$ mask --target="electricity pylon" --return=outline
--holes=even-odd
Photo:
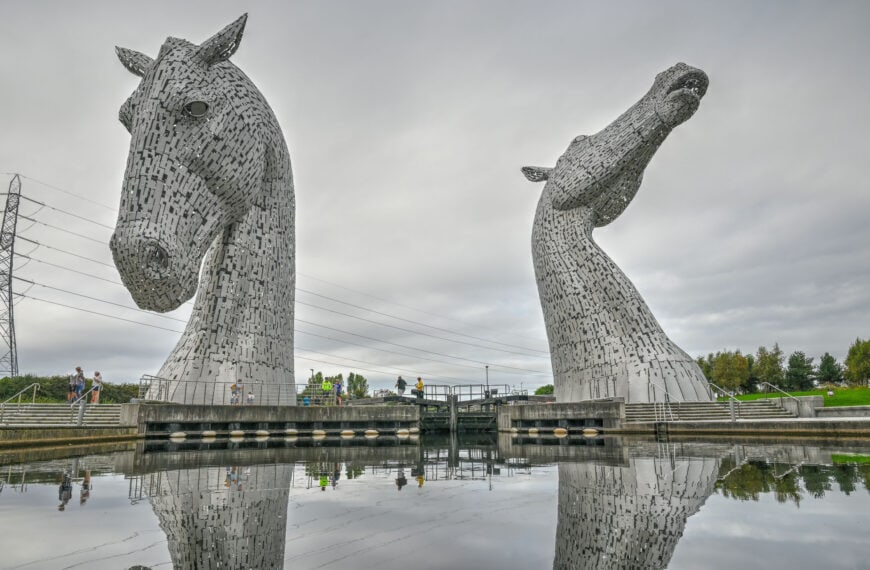
[[[0,230],[0,378],[4,377],[15,378],[18,374],[17,349],[15,335],[12,282],[15,238],[20,198],[21,184],[20,177],[16,173],[10,182]]]

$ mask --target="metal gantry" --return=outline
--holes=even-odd
[[[0,377],[15,378],[18,374],[17,349],[15,335],[12,282],[14,251],[21,187],[20,177],[17,173],[10,182],[0,230]]]

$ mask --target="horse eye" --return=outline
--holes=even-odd
[[[208,111],[208,104],[202,101],[192,101],[184,105],[184,109],[185,113],[192,117],[197,118],[203,117]]]

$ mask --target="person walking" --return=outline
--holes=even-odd
[[[405,389],[406,389],[407,383],[401,376],[399,376],[395,385],[397,389],[397,393],[399,397],[403,397]]]
[[[91,402],[93,404],[99,404],[102,386],[102,377],[100,371],[95,371],[94,374],[93,385],[92,383]]]

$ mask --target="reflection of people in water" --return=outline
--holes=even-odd
[[[320,463],[319,468],[319,482],[320,490],[325,491],[327,486],[329,486],[330,480],[328,472],[328,466],[324,463]]]
[[[81,484],[80,499],[80,505],[84,505],[90,496],[90,493],[92,489],[91,476],[90,471],[86,470]]]
[[[72,478],[70,472],[64,472],[61,477],[61,482],[59,486],[59,493],[58,500],[62,502],[58,506],[58,511],[64,511],[67,504],[70,500],[72,496]]]
[[[331,482],[333,489],[336,489],[338,481],[340,477],[340,464],[335,462]]]
[[[226,478],[224,484],[225,487],[239,491],[243,490],[242,489],[242,478],[238,467],[232,466],[234,467],[226,467]]]
[[[402,468],[399,468],[398,475],[395,481],[397,486],[398,491],[401,491],[403,486],[407,485],[407,480],[405,476]]]

